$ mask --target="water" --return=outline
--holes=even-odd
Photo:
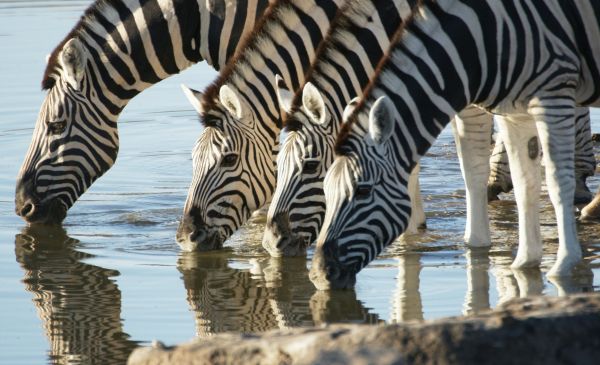
[[[544,200],[543,231],[546,250],[542,269],[515,274],[508,268],[517,243],[515,205],[510,201],[496,202],[491,209],[494,245],[491,250],[467,251],[461,241],[465,218],[464,190],[450,133],[446,130],[422,165],[422,183],[429,226],[427,232],[394,245],[359,275],[355,291],[317,292],[309,282],[305,259],[271,260],[260,247],[264,218],[255,219],[229,240],[224,251],[201,255],[179,253],[174,237],[191,174],[190,150],[201,127],[178,87],[183,82],[200,89],[216,75],[206,64],[197,66],[146,91],[131,102],[120,119],[121,150],[116,165],[89,190],[70,212],[61,230],[30,229],[13,212],[13,194],[16,175],[29,143],[37,112],[43,98],[39,85],[46,56],[72,27],[90,1],[44,0],[0,1],[0,213],[0,364],[87,363],[124,363],[132,348],[158,338],[170,344],[225,331],[252,331],[335,322],[378,323],[473,313],[496,306],[499,302],[516,296],[598,290],[600,273],[600,229],[592,225],[580,226],[580,236],[587,258],[579,275],[569,282],[551,283],[541,274],[552,264],[557,238],[548,203]],[[598,126],[599,114],[594,115],[594,126]],[[594,188],[599,184],[596,177],[590,182]]]

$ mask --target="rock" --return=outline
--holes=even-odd
[[[333,325],[320,328],[303,328],[273,331],[262,334],[222,334],[206,339],[197,339],[185,344],[172,348],[161,345],[136,349],[129,358],[128,365],[207,364],[223,365],[232,364],[264,365],[279,364],[349,364],[353,365],[380,364],[428,364],[432,363],[449,364],[597,364],[600,357],[600,292],[559,298],[538,297],[512,300],[487,313],[469,317],[456,317],[424,322],[415,321],[389,325]]]

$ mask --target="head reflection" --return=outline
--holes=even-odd
[[[231,255],[225,252],[204,253],[182,252],[177,263],[187,292],[187,301],[195,316],[197,336],[203,337],[226,331],[245,332],[257,332],[294,327],[304,327],[327,323],[351,322],[356,323],[374,323],[378,321],[377,316],[369,313],[357,299],[354,291],[318,292],[308,278],[305,258],[279,258],[263,257],[251,260],[245,268],[237,268],[232,265]]]
[[[122,329],[121,316],[121,294],[112,277],[119,276],[119,272],[81,262],[93,256],[76,250],[77,240],[70,238],[61,227],[32,226],[24,229],[21,234],[16,235],[15,246],[16,259],[24,271],[23,282],[27,291],[33,294],[33,301],[50,344],[49,364],[95,364],[100,363],[125,364],[131,351],[137,346]]]

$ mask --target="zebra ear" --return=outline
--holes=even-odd
[[[342,122],[346,122],[360,101],[360,97],[356,97],[351,100],[350,101],[345,108],[342,115]]]
[[[290,91],[282,77],[280,75],[276,75],[275,82],[276,86],[279,105],[281,109],[284,113],[290,113],[294,94]]]
[[[325,126],[327,119],[327,114],[324,101],[322,96],[319,90],[311,83],[307,82],[304,87],[302,97],[303,105],[306,110],[311,116],[314,122],[317,124]]]
[[[83,78],[85,71],[85,67],[87,60],[86,52],[81,42],[77,38],[73,38],[68,41],[64,45],[60,55],[60,62],[65,72],[65,79],[74,89],[79,90],[79,84]]]
[[[202,114],[203,114],[203,109],[201,101],[202,99],[203,94],[200,92],[196,90],[190,88],[183,84],[181,84],[181,87],[185,95],[196,111],[197,113]]]
[[[239,120],[243,120],[247,113],[245,109],[242,101],[237,94],[232,88],[227,85],[223,85],[220,89],[219,94],[219,98],[222,105],[233,115]]]
[[[376,100],[371,109],[369,116],[369,132],[368,134],[370,138],[375,144],[380,145],[386,142],[390,137],[393,131],[394,127],[396,111],[394,106],[388,97],[382,96]]]

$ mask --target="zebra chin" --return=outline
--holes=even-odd
[[[218,228],[209,229],[208,226],[196,224],[195,219],[187,215],[181,221],[176,234],[176,238],[181,250],[188,252],[198,252],[216,250],[221,249],[225,240],[225,238],[220,233]]]
[[[262,244],[263,248],[273,257],[283,257],[306,256],[308,245],[309,247],[309,238],[298,235],[279,236],[274,233],[270,229],[266,229],[263,237]]]
[[[350,289],[354,288],[356,281],[356,275],[358,271],[352,266],[348,266],[341,263],[339,259],[339,249],[335,242],[327,242],[323,245],[316,245],[311,267],[309,274],[309,278],[318,290],[346,289]]]

